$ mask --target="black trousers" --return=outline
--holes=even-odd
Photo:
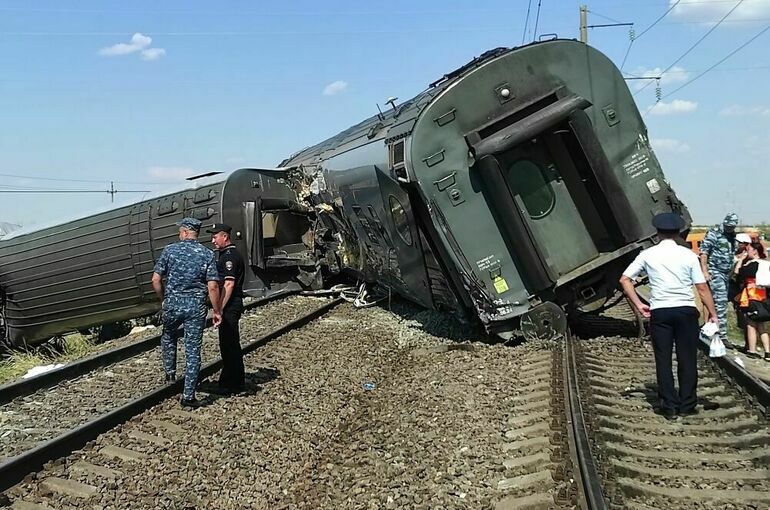
[[[660,407],[664,410],[679,411],[689,411],[696,407],[697,399],[697,345],[699,338],[698,310],[694,307],[686,307],[662,308],[651,310],[650,331],[654,350]],[[672,369],[672,351],[675,344],[678,368],[679,393],[675,391]]]
[[[240,391],[245,387],[245,373],[239,333],[239,321],[243,311],[242,299],[236,298],[229,301],[222,314],[222,322],[219,327],[219,343],[223,364],[218,384],[225,389]]]

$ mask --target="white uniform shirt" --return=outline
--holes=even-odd
[[[694,284],[705,283],[705,279],[700,266],[698,258],[690,249],[677,245],[675,241],[669,239],[662,241],[657,245],[642,251],[622,274],[634,280],[643,271],[648,274],[651,290],[650,309],[690,306],[696,307],[692,288]]]

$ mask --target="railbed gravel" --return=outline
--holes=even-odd
[[[51,465],[7,492],[13,498],[64,509],[85,507],[104,510],[128,508],[284,509],[305,508],[510,508],[495,505],[513,492],[499,489],[498,482],[520,472],[507,472],[504,466],[507,423],[527,389],[516,387],[517,375],[537,372],[545,380],[550,374],[540,369],[528,372],[529,365],[548,360],[555,343],[530,343],[511,348],[481,342],[487,338],[480,331],[439,314],[396,303],[391,311],[381,308],[358,310],[345,303],[309,325],[280,337],[246,357],[247,391],[239,396],[213,399],[209,405],[194,411],[181,411],[176,400],[167,401],[103,435],[83,449]],[[43,480],[51,476],[77,480],[95,488],[94,494],[85,499],[45,489]],[[114,480],[75,472],[72,466],[81,459],[118,472]],[[100,449],[113,444],[147,456],[134,463],[102,455]],[[543,490],[557,492],[564,483],[552,482]],[[247,337],[254,322],[242,325]],[[148,433],[159,440],[147,441]]]
[[[653,412],[657,402],[654,358],[650,343],[626,338],[613,337],[580,341],[582,388],[595,443],[595,454],[599,453],[605,488],[616,508],[766,508],[770,501],[770,438],[766,418],[720,375],[708,358],[698,355],[699,386],[699,414],[668,421]],[[676,361],[673,370],[676,376]]]
[[[155,349],[91,372],[81,377],[63,382],[52,388],[43,389],[0,406],[0,461],[16,455],[143,395],[165,384],[160,359],[160,348]],[[304,296],[293,296],[246,311],[241,321],[243,331],[242,340],[243,344],[323,304],[324,299]],[[219,357],[218,334],[216,329],[210,327],[204,331],[202,365]],[[184,347],[181,339],[178,344],[177,375],[181,377],[184,373]]]

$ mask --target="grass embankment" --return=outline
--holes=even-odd
[[[74,359],[80,358],[92,351],[95,344],[94,339],[78,334],[74,334],[65,336],[61,349],[55,349],[52,345],[44,346],[28,351],[12,351],[0,361],[0,384],[4,384],[22,376],[30,369],[36,366],[67,362]]]
[[[730,304],[727,314],[728,340],[737,347],[742,347],[745,343],[745,339],[742,330],[738,327],[736,315],[732,306]]]

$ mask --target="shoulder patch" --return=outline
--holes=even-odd
[[[225,262],[225,268],[229,271],[233,269],[234,265],[232,261],[229,260]]]

